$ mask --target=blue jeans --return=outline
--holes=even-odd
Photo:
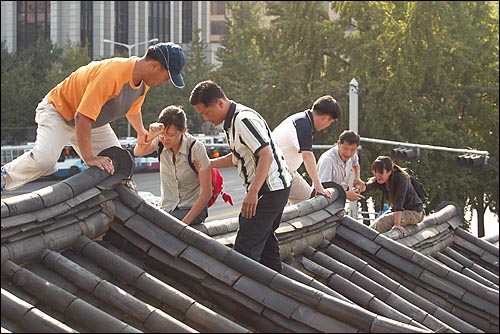
[[[198,225],[204,222],[208,215],[208,209],[206,206],[201,212],[189,225],[191,226]],[[187,214],[191,209],[189,208],[181,208],[183,209],[176,207],[170,214],[177,218],[177,219],[182,220]]]
[[[290,187],[283,190],[263,193],[257,204],[256,214],[252,219],[245,218],[239,215],[239,227],[234,246],[234,250],[253,259],[258,262],[282,274],[283,271],[279,249],[278,240],[276,236],[275,231],[280,225],[283,210],[287,203],[290,191]]]

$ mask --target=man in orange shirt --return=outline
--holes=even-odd
[[[109,123],[124,116],[136,131],[139,145],[144,144],[147,133],[142,120],[141,106],[150,87],[166,83],[170,80],[178,88],[184,88],[184,81],[181,73],[185,63],[185,56],[181,46],[168,42],[150,46],[143,57],[113,58],[93,62],[79,68],[49,92],[39,104],[36,110],[35,120],[38,124],[37,135],[34,148],[1,168],[2,190],[13,190],[44,175],[50,175],[56,171],[56,164],[63,148],[69,142],[88,167],[95,166],[113,175],[114,168],[110,158],[97,155],[103,150],[112,146],[122,146]]]

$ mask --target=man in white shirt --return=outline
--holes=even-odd
[[[334,182],[342,186],[346,193],[347,199],[351,201],[360,200],[365,198],[360,193],[365,190],[365,185],[360,176],[360,168],[357,153],[357,149],[360,142],[360,137],[355,131],[349,130],[345,130],[340,134],[337,144],[322,154],[319,159],[317,166],[319,177],[321,182]]]
[[[308,174],[312,181],[315,193],[331,197],[331,193],[328,189],[324,189],[319,178],[316,166],[316,159],[312,149],[312,142],[314,131],[321,131],[325,129],[336,120],[340,119],[341,108],[337,101],[331,96],[327,95],[319,98],[314,102],[312,108],[292,115],[288,117],[273,130],[272,135],[283,152],[287,164],[292,175],[292,182],[289,199],[290,204],[294,204],[309,199],[311,194],[311,187],[308,183],[297,171],[303,162]]]

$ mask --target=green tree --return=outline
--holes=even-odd
[[[38,104],[43,98],[49,90],[46,80],[48,69],[51,68],[52,63],[57,61],[60,56],[61,50],[53,46],[50,42],[39,40],[34,47],[20,53],[9,54],[4,42],[2,45],[2,65],[1,108],[2,130],[1,136],[2,144],[20,144],[30,141],[34,141],[36,125],[34,119],[34,112]]]
[[[190,105],[189,100],[190,94],[195,85],[199,82],[210,79],[215,67],[208,62],[206,53],[207,51],[207,43],[200,37],[202,29],[196,28],[193,31],[193,37],[186,55],[186,67],[184,70],[184,77],[186,85],[183,92],[183,96],[185,100],[185,110],[188,120],[188,127],[191,133],[202,132],[202,124],[204,121],[201,115]]]
[[[222,40],[221,45],[216,54],[216,59],[223,64],[213,72],[213,79],[222,87],[229,98],[232,98],[261,112],[261,103],[258,103],[262,98],[265,91],[264,83],[261,79],[264,68],[262,56],[257,44],[260,35],[262,31],[261,20],[264,8],[262,2],[244,1],[232,1],[227,3],[228,10],[231,14],[226,20],[226,31]]]
[[[338,32],[334,31],[332,21],[329,16],[328,9],[323,1],[294,2],[290,1],[279,2],[267,1],[267,14],[272,18],[269,26],[264,33],[260,47],[265,58],[266,69],[264,78],[268,86],[265,94],[267,107],[274,112],[269,117],[269,123],[274,127],[291,114],[310,108],[317,98],[324,95],[331,95],[337,99],[341,105],[347,106],[346,90],[349,79],[342,77],[343,62],[335,51],[336,41]],[[323,131],[315,134],[314,143],[335,143],[344,121],[334,125],[327,131]]]
[[[68,38],[65,48],[62,50],[62,54],[58,62],[53,61],[46,76],[46,82],[50,90],[66,78],[73,72],[80,67],[88,64],[91,60],[88,56],[88,45],[83,46],[78,42],[73,42]]]
[[[458,148],[465,147],[488,151],[498,158],[498,140],[491,140],[498,137],[498,9],[492,2],[334,2],[333,6],[339,13],[338,28],[345,31],[355,27],[341,42],[344,47],[342,51],[361,87],[362,109],[360,113],[360,135],[370,137]],[[432,207],[445,200],[452,200],[465,208],[470,202],[481,216],[487,206],[498,214],[498,160],[492,162],[481,178],[456,167],[453,154],[424,150],[420,162],[413,167],[430,190]],[[370,163],[378,154],[389,154],[388,148],[377,145],[363,145],[363,154]],[[363,168],[365,175],[369,172],[369,168]]]

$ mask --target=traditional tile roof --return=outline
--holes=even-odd
[[[101,153],[113,157],[116,173],[112,176],[94,167],[61,182],[34,192],[4,199],[1,204],[2,332],[360,332],[499,332],[499,259],[498,236],[489,240],[478,239],[461,228],[461,209],[452,203],[444,203],[404,237],[396,231],[380,234],[344,214],[345,194],[338,188],[331,199],[319,197],[286,208],[278,232],[285,273],[281,275],[231,249],[238,225],[237,218],[208,222],[196,228],[189,227],[138,196],[130,179],[134,163],[126,151],[114,148]]]

